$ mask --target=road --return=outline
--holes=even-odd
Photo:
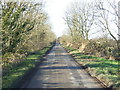
[[[101,86],[90,76],[89,75],[87,72],[78,65],[77,64],[69,54],[65,51],[63,47],[62,47],[58,44],[56,44],[49,53],[49,54],[44,57],[45,59],[42,63],[37,69],[37,70],[31,79],[27,81],[26,82],[22,87],[23,88],[101,88]]]

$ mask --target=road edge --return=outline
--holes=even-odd
[[[27,85],[27,81],[28,83],[31,79],[31,77],[33,77],[37,70],[37,69],[42,63],[45,59],[42,57],[45,57],[50,51],[54,46],[53,44],[45,53],[46,54],[41,57],[43,58],[39,58],[39,62],[35,64],[35,67],[31,68],[33,69],[27,70],[29,71],[25,73],[19,81],[18,80],[16,84],[11,87],[14,88],[20,89],[22,86],[24,89],[24,84]]]
[[[82,69],[83,69],[95,80],[104,88],[108,88],[112,89],[112,87],[107,86],[107,85],[96,77],[95,76],[93,77],[90,73],[88,69],[87,68],[89,67],[87,67],[82,64],[81,64],[77,61],[76,60],[74,57],[74,55],[69,53],[69,52],[66,48],[61,45],[66,51],[73,59],[78,65],[82,67]]]

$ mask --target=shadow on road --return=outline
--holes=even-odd
[[[66,66],[53,66],[49,67],[45,67],[40,69],[81,69],[81,67],[77,66],[73,67],[75,66],[68,66],[70,67]]]

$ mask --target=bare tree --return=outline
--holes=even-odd
[[[118,12],[118,6],[116,5],[118,5],[116,1],[117,0],[114,0],[111,2],[107,0],[106,2],[100,2],[99,1],[97,6],[98,12],[98,17],[99,15],[98,21],[100,21],[96,24],[101,24],[98,26],[103,27],[101,28],[108,32],[109,35],[116,41],[116,45],[118,50],[118,54],[119,54],[120,48],[119,44],[120,46],[120,43],[118,38],[119,36],[119,34],[114,35],[116,34],[112,32],[113,28],[112,30],[111,25],[113,25],[119,28],[118,29],[120,28],[118,21],[118,19],[120,19]],[[105,3],[108,5],[106,6],[110,8],[109,9],[105,7],[104,3],[105,5]],[[118,37],[115,36],[118,35]],[[113,18],[110,18],[111,17]]]
[[[81,42],[82,44],[82,47],[85,47],[85,45],[83,45],[83,43],[87,42],[89,39],[89,33],[91,29],[91,28],[94,23],[96,16],[95,17],[96,11],[95,13],[94,3],[90,2],[92,3],[82,3],[82,4],[78,2],[74,2],[76,3],[72,3],[70,8],[68,8],[68,9],[65,13],[65,15],[64,20],[65,20],[68,27],[70,31],[70,33],[72,37],[74,43],[78,43],[79,46]]]

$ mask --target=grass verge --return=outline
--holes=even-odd
[[[36,52],[35,54],[28,55],[25,60],[20,63],[21,64],[16,67],[8,71],[8,73],[4,76],[2,78],[2,86],[3,90],[5,88],[13,88],[16,84],[17,83],[21,80],[26,73],[33,69],[36,65],[36,64],[40,62],[41,59],[42,61],[42,58],[46,53],[52,46],[51,44],[50,46],[46,47],[45,48],[41,50]]]
[[[66,48],[67,51],[69,51],[69,53],[73,55],[76,61],[86,67],[87,67],[87,69],[92,76],[96,77],[100,80],[106,83],[107,86],[118,87],[120,87],[120,77],[118,76],[118,72],[120,72],[119,70],[120,64],[119,66],[120,61],[106,59],[99,57],[92,56],[90,55],[86,55],[79,53],[80,52],[76,49],[75,49],[68,47],[63,47]]]

